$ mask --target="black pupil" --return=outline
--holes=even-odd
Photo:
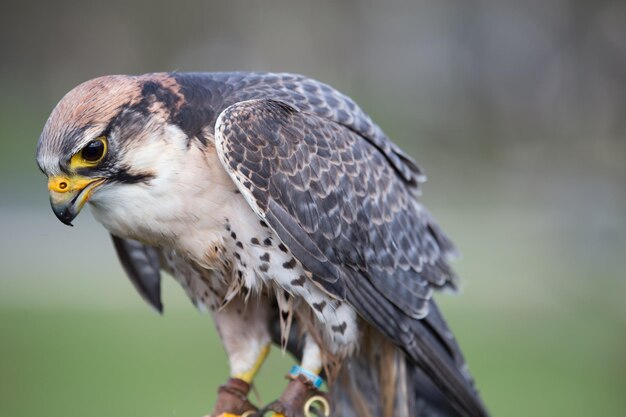
[[[102,156],[104,152],[104,145],[101,140],[97,140],[89,143],[82,151],[82,157],[87,161],[94,162],[99,160]]]

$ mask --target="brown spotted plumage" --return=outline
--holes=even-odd
[[[271,339],[301,358],[302,368],[326,372],[336,416],[377,415],[401,417],[429,415],[482,417],[487,415],[469,376],[461,352],[432,299],[433,290],[456,287],[456,278],[448,262],[455,248],[416,198],[424,176],[416,164],[349,98],[326,85],[299,75],[237,72],[233,73],[150,74],[138,76],[110,76],[88,81],[68,93],[51,114],[41,136],[37,152],[38,166],[50,177],[53,208],[61,220],[69,224],[87,200],[95,216],[112,234],[117,254],[136,288],[150,304],[161,312],[159,269],[172,272],[197,307],[211,311],[229,357],[234,385],[245,387],[246,379],[253,374]],[[76,163],[77,155],[96,138],[106,138],[106,153],[95,163]],[[232,392],[219,401],[213,415],[252,407],[245,397],[236,405]],[[71,185],[72,195],[53,185],[64,181]],[[279,402],[273,410],[294,409]],[[381,400],[383,390],[395,400]],[[73,184],[94,184],[76,190]]]

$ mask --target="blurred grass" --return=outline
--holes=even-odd
[[[111,312],[76,309],[32,309],[0,308],[0,329],[2,336],[0,347],[0,415],[18,417],[42,414],[53,416],[202,416],[210,410],[216,388],[227,376],[226,361],[208,317],[197,314],[190,308],[167,312],[162,318],[150,312],[127,311]],[[460,309],[448,309],[448,317],[463,346],[484,397],[494,416],[616,416],[622,414],[626,402],[623,397],[623,351],[616,348],[625,342],[622,327],[597,327],[592,317],[585,321],[566,321],[554,316],[528,321],[526,327],[506,316],[494,319],[492,312],[463,313]],[[258,386],[262,399],[267,402],[279,394],[290,362],[274,349],[268,363],[263,367]]]
[[[151,313],[109,312],[60,309],[23,310],[2,308],[0,312],[0,327],[2,334],[0,349],[0,415],[17,417],[43,414],[53,416],[203,416],[211,410],[217,387],[228,378],[228,369],[224,354],[208,319],[191,311],[169,313],[163,318]],[[259,384],[259,392],[266,401],[277,397],[280,391],[279,385],[262,381],[273,380],[279,381],[289,368],[289,361],[275,351],[263,371]]]
[[[622,395],[624,384],[623,347],[626,341],[622,324],[617,321],[596,317],[592,314],[583,319],[576,315],[565,317],[558,313],[526,314],[524,318],[504,313],[467,313],[456,307],[453,311],[447,310],[447,317],[464,350],[472,372],[484,397],[494,416],[613,416],[622,415],[626,402]]]

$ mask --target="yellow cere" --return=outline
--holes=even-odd
[[[90,199],[93,192],[97,187],[105,182],[105,178],[90,178],[78,176],[68,177],[59,176],[57,177],[51,177],[48,183],[48,187],[50,191],[51,201],[56,204],[61,204],[76,198],[78,194],[80,198],[75,204],[78,211],[82,208],[86,202]]]
[[[79,176],[68,177],[62,176],[56,176],[54,177],[50,177],[48,181],[48,189],[55,192],[60,193],[74,192],[79,191],[83,189],[95,180],[91,178]]]

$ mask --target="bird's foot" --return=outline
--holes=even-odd
[[[240,379],[234,378],[230,378],[225,385],[221,386],[218,391],[218,397],[213,411],[209,417],[249,417],[254,415],[257,411],[257,407],[250,402],[247,397],[250,390],[250,384]]]
[[[257,416],[272,411],[271,417],[328,417],[330,414],[330,405],[326,394],[319,390],[311,381],[302,374],[297,376],[289,376],[290,381],[279,399],[270,404],[261,411]]]

